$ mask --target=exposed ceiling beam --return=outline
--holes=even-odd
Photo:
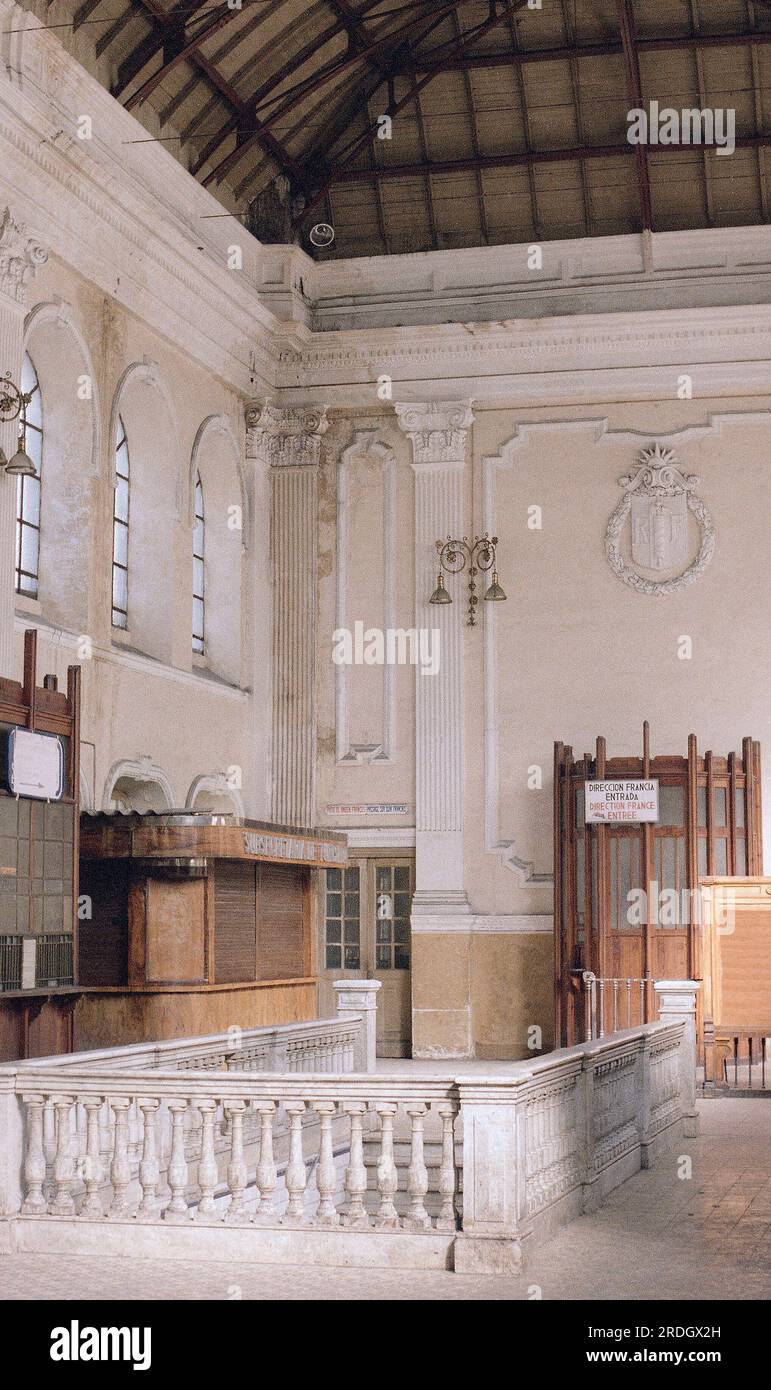
[[[633,157],[634,147],[626,143],[615,145],[588,145],[536,151],[462,158],[457,160],[431,161],[428,165],[419,162],[368,168],[345,169],[337,172],[334,183],[366,182],[378,179],[423,178],[428,175],[461,173],[478,170],[485,171],[511,167],[575,161],[590,158]],[[735,141],[736,149],[771,148],[771,133],[741,137],[737,136]],[[691,155],[705,147],[673,144],[655,146],[655,155]]]
[[[190,7],[185,0],[180,0],[169,11],[155,16],[157,28],[119,65],[116,81],[112,89],[112,95],[119,99],[131,83],[156,54],[162,53],[162,62],[149,78],[124,102],[126,109],[131,110],[145,101],[171,71],[181,62],[192,55],[200,45],[239,15],[239,11],[224,4],[210,14],[194,28],[187,27],[195,23],[195,14],[190,15]]]
[[[240,97],[216,67],[199,52],[194,44],[185,55],[209,81],[230,106],[238,122],[248,120],[254,138],[284,171],[297,178],[299,174],[299,165],[279,141],[268,132],[263,132],[255,118],[247,109]],[[173,11],[165,11],[157,0],[139,0],[141,4],[164,35]],[[235,9],[231,14],[240,14]]]
[[[411,30],[431,19],[439,19],[453,12],[459,5],[478,2],[478,0],[441,0],[410,19],[401,19],[397,27],[368,40],[355,54],[347,53],[320,68],[296,88],[286,95],[287,101],[279,100],[279,104],[270,115],[262,117],[262,128],[266,129],[283,118],[300,97],[306,97],[373,53],[386,49],[396,41],[400,45]],[[312,53],[316,52],[320,46],[318,38],[303,54],[302,60],[298,54],[249,99],[248,104],[256,114],[266,97]],[[205,187],[215,180],[220,180],[241,157],[254,141],[254,136],[250,134],[237,142],[234,148],[218,162],[203,181]],[[486,26],[479,26],[482,33],[499,21],[491,17]],[[229,129],[224,129],[216,143],[220,143],[232,129],[232,123]],[[490,0],[491,10],[496,9],[500,0]],[[369,2],[361,11],[375,7]],[[516,8],[525,8],[526,0]]]
[[[617,0],[617,8],[620,27],[626,78],[627,97],[631,107],[639,109],[643,106],[638,55],[635,46],[634,22],[631,7],[631,0]],[[634,147],[637,168],[642,224],[642,230],[652,230],[653,222],[652,203],[647,150],[643,144],[637,143]]]
[[[528,0],[515,0],[498,11],[498,0],[490,0],[490,12],[488,20],[476,27],[472,33],[468,32],[450,46],[449,53],[463,54],[474,43],[500,24],[509,20],[514,13],[526,7]],[[331,186],[338,181],[340,174],[370,138],[374,123],[370,123],[362,136],[351,142],[343,155],[327,174],[321,187],[316,190],[297,221],[296,226],[325,198]],[[435,78],[436,73],[432,72],[415,81],[407,95],[400,100],[390,102],[386,112],[393,117],[414,101],[419,92]],[[308,180],[313,171],[308,170]]]
[[[584,44],[532,50],[510,50],[492,53],[470,54],[462,58],[433,62],[430,54],[420,55],[395,69],[396,75],[422,74],[435,68],[447,71],[467,71],[510,67],[512,63],[525,65],[623,54],[622,42],[607,42],[599,44]],[[706,49],[754,44],[771,45],[771,30],[759,32],[749,31],[727,35],[702,34],[695,36],[636,38],[637,52],[650,52],[674,50],[688,50],[697,47]]]

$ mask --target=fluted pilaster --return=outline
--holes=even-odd
[[[316,722],[315,718],[317,567],[317,476],[322,438],[328,427],[325,410],[314,407],[281,409],[270,403],[252,406],[247,413],[247,454],[269,467],[271,510],[270,543],[273,636],[271,816],[278,823],[311,826],[315,819]]]
[[[452,604],[429,606],[428,599],[436,584],[437,561],[435,541],[463,535],[464,491],[466,443],[473,417],[468,400],[420,404],[396,404],[397,417],[412,446],[415,481],[415,528],[416,624],[440,631],[440,657],[438,673],[416,678],[416,830],[417,836],[416,909],[428,911],[464,910],[463,871],[463,636],[464,606],[459,592]]]
[[[23,356],[24,322],[28,285],[36,269],[46,261],[47,253],[22,224],[18,224],[7,207],[0,218],[0,377],[9,372],[14,384],[20,386]],[[16,505],[17,481],[2,469],[0,473],[0,676],[15,677],[13,644]],[[8,459],[16,452],[19,424],[17,420],[0,424],[0,443]]]

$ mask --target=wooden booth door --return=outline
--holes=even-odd
[[[332,981],[339,978],[374,978],[382,984],[377,999],[377,1051],[380,1056],[402,1057],[411,1055],[411,943],[410,916],[414,879],[414,862],[404,856],[367,857],[351,861],[346,869],[328,869],[323,879],[319,947],[319,1016],[333,1017],[336,1005]]]

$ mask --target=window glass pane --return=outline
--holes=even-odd
[[[345,912],[346,916],[351,916],[358,917],[359,913],[359,898],[358,894],[346,892],[345,897]]]
[[[25,450],[35,465],[38,476],[41,472],[42,462],[42,443],[43,439],[42,432],[38,430],[27,428],[25,438]]]
[[[124,523],[128,521],[129,495],[129,485],[127,481],[123,479],[118,479],[115,489],[114,502],[114,513],[116,518]]]
[[[660,784],[659,789],[659,824],[663,826],[682,827],[685,823],[685,788],[681,786],[667,786]]]
[[[329,891],[336,890],[340,890],[342,886],[342,871],[339,869],[327,869],[327,888]]]
[[[403,946],[396,946],[394,953],[394,965],[396,969],[409,969],[409,952],[407,948]]]
[[[202,598],[194,597],[192,601],[193,619],[193,633],[199,637],[203,636],[204,611]]]
[[[735,795],[735,824],[737,828],[744,828],[744,812],[745,808],[744,789],[740,788],[736,788]]]
[[[195,594],[200,597],[204,594],[204,570],[203,561],[194,557],[193,564],[193,589]]]
[[[391,922],[388,920],[378,920],[376,923],[376,937],[378,942],[390,942],[391,938]]]
[[[706,827],[706,787],[700,785],[697,789],[697,817],[698,825],[702,827]]]
[[[410,888],[410,871],[409,867],[403,866],[394,868],[394,887],[396,891],[404,891],[409,892]]]
[[[724,876],[728,873],[727,864],[727,839],[716,837],[714,841],[714,873],[718,876]]]
[[[329,969],[341,968],[342,964],[342,948],[339,946],[326,946],[326,968]]]
[[[20,480],[23,484],[22,491],[21,516],[28,523],[35,526],[39,526],[40,518],[40,481],[36,478],[24,478]]]
[[[394,941],[401,943],[409,943],[409,923],[407,920],[397,919],[394,924]]]
[[[394,896],[394,915],[399,916],[408,916],[410,907],[410,897],[408,893],[396,893]]]
[[[21,569],[28,574],[37,576],[38,542],[39,534],[37,530],[25,525],[22,527],[21,544]]]
[[[726,788],[716,787],[714,793],[714,822],[716,826],[725,827],[727,823],[727,793]]]
[[[387,867],[378,867],[376,873],[376,887],[378,892],[386,892],[390,890],[391,884],[391,870]]]
[[[359,867],[350,867],[345,870],[345,878],[346,888],[348,891],[359,892]]]
[[[127,568],[128,560],[128,528],[121,524],[114,525],[113,544],[113,561]]]
[[[704,877],[707,873],[707,842],[705,836],[700,836],[698,840],[698,870],[699,876]]]
[[[342,925],[340,920],[328,919],[326,925],[326,937],[327,943],[339,943],[342,939]]]
[[[33,393],[38,385],[37,374],[29,354],[25,352],[23,360],[21,378],[21,390],[26,394]]]
[[[127,606],[127,574],[125,570],[117,567],[113,568],[113,606],[116,608],[126,610]]]
[[[358,946],[350,946],[346,944],[345,949],[345,969],[356,969],[360,968],[360,958]]]
[[[331,916],[340,916],[342,913],[342,895],[339,893],[328,893],[327,898],[327,913]]]
[[[360,938],[360,922],[346,919],[345,930],[345,939],[346,943],[358,943]]]

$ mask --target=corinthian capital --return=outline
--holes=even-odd
[[[470,400],[443,401],[413,404],[396,404],[395,409],[400,427],[408,436],[412,443],[414,463],[429,463],[458,462],[464,459],[467,433],[474,419]]]
[[[26,302],[27,285],[34,272],[47,261],[47,252],[36,239],[28,234],[26,226],[15,221],[7,206],[0,219],[0,292],[22,304]]]
[[[268,401],[262,403],[254,402],[247,407],[246,417],[247,431],[247,456],[264,459],[270,466],[279,467],[318,465],[320,456],[321,438],[329,427],[326,407],[304,406],[281,408]]]

